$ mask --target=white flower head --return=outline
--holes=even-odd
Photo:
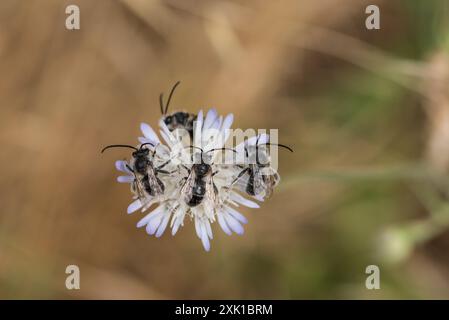
[[[258,203],[243,196],[245,190],[244,185],[248,183],[248,178],[236,179],[243,167],[229,162],[235,159],[235,154],[241,154],[253,149],[256,143],[263,144],[269,141],[268,135],[264,134],[248,139],[231,150],[225,147],[230,134],[230,129],[233,122],[233,115],[220,116],[215,109],[210,109],[205,116],[200,110],[193,126],[193,137],[185,130],[176,130],[170,131],[162,118],[159,122],[161,140],[154,130],[146,122],[140,125],[143,136],[139,137],[140,147],[144,144],[151,144],[152,150],[149,160],[156,173],[156,178],[164,185],[164,193],[157,196],[139,196],[135,189],[136,179],[142,179],[136,175],[133,170],[134,160],[116,162],[116,168],[124,174],[117,178],[118,182],[131,184],[134,200],[128,207],[127,212],[130,214],[139,210],[143,212],[153,209],[136,224],[139,229],[145,227],[146,233],[160,237],[169,226],[173,236],[181,228],[187,219],[192,221],[205,250],[210,251],[210,241],[213,237],[212,225],[216,220],[223,231],[229,235],[235,233],[240,235],[244,233],[243,225],[247,223],[247,219],[237,210],[241,205],[251,208],[259,208]],[[207,188],[203,198],[198,198],[190,202],[186,195],[191,187],[200,188]],[[191,177],[202,164],[207,172],[207,181],[197,174],[196,180]],[[263,201],[264,194],[249,196],[258,201]],[[263,158],[268,159],[265,152]]]

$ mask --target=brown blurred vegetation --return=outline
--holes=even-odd
[[[2,143],[0,189],[0,298],[344,298],[449,298],[449,246],[446,173],[449,165],[448,38],[446,27],[448,8],[446,1],[285,0],[281,1],[117,0],[4,0],[0,2],[0,138]],[[244,237],[224,235],[215,225],[211,253],[204,252],[190,222],[173,238],[168,232],[159,240],[134,227],[142,214],[125,215],[130,198],[128,188],[115,182],[114,160],[125,156],[124,151],[100,155],[101,146],[112,143],[135,143],[143,120],[155,127],[160,116],[157,99],[160,92],[167,91],[176,80],[183,81],[171,106],[193,112],[210,107],[235,115],[234,127],[279,128],[281,142],[294,147],[295,154],[282,154],[280,172],[283,180],[272,198],[259,209],[242,209],[249,220]],[[381,7],[381,31],[365,30],[365,6],[375,3]],[[381,266],[381,291],[365,290],[365,267],[371,263]],[[81,31],[65,30],[65,6],[76,3],[81,8]],[[81,291],[68,291],[65,287],[65,267],[73,263],[81,268]]]

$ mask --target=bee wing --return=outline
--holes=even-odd
[[[134,174],[134,180],[132,184],[132,190],[138,197],[141,200],[145,199],[146,195],[144,189],[144,188],[140,180],[136,174]]]
[[[183,198],[184,196],[185,202],[189,203],[193,195],[193,189],[195,182],[195,178],[196,176],[193,170],[191,170],[189,174],[181,188],[181,195]]]
[[[277,185],[280,181],[280,176],[277,172],[277,171],[270,167],[268,167],[263,169],[264,176],[266,181],[272,185],[273,187]]]
[[[254,166],[253,169],[253,186],[254,194],[257,195],[258,195],[264,191],[265,187],[265,185],[263,173],[259,168],[258,166]]]
[[[280,181],[280,177],[278,173],[273,169],[271,167],[269,168],[263,168],[266,169],[265,174],[263,177],[265,185],[266,194],[264,195],[268,198],[271,196],[274,188],[279,182]]]
[[[206,211],[207,212],[211,212],[213,213],[216,206],[217,198],[217,191],[213,181],[212,173],[210,173],[205,177],[206,181],[206,191],[204,200],[204,204]]]
[[[165,192],[164,191],[159,183],[158,179],[155,174],[154,171],[149,169],[148,172],[148,181],[150,186],[154,192],[154,195],[157,196],[161,195]]]

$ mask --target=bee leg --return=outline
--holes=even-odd
[[[182,165],[183,168],[189,172],[187,173],[190,173],[190,169],[184,165]]]
[[[179,183],[180,186],[184,186],[185,182],[187,181],[187,177],[184,177]]]
[[[178,170],[174,170],[170,172],[169,171],[157,169],[158,174],[159,173],[166,174],[171,174],[177,171]]]
[[[169,160],[168,160],[156,168],[157,170],[161,169],[168,164],[171,160],[170,158]]]
[[[132,172],[133,174],[134,172],[134,170],[127,164],[126,163],[126,168]]]
[[[231,186],[235,184],[249,169],[250,168],[246,168],[242,170],[239,174],[233,181],[231,184]]]
[[[212,173],[212,176],[214,176],[219,172],[217,171],[216,171]]]

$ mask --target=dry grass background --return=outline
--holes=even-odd
[[[239,1],[55,0],[5,0],[0,2],[0,140],[2,144],[0,187],[0,298],[378,298],[429,297],[448,298],[449,280],[447,251],[445,177],[449,161],[449,110],[447,94],[448,60],[444,48],[421,42],[433,35],[433,29],[419,36],[420,21],[434,21],[429,12],[401,1],[327,0]],[[195,112],[200,108],[215,107],[222,113],[234,112],[236,127],[279,128],[281,141],[294,147],[295,154],[282,154],[280,170],[284,180],[272,199],[259,210],[243,210],[249,220],[244,237],[228,237],[216,228],[211,253],[204,252],[189,223],[173,238],[168,233],[158,240],[135,228],[139,213],[127,217],[125,211],[130,199],[127,187],[116,183],[113,161],[125,155],[119,152],[100,155],[99,150],[108,143],[133,143],[139,133],[138,125],[142,120],[156,126],[159,115],[157,96],[178,80],[183,81],[171,106]],[[408,226],[408,221],[423,221],[428,232],[418,238],[416,250],[408,252],[405,259],[393,265],[377,253],[377,239],[388,226]],[[382,30],[364,30],[365,7],[375,2],[382,7]],[[382,271],[382,290],[374,292],[364,289],[366,265],[378,264]],[[69,31],[64,28],[66,5],[77,4],[81,10],[81,31]],[[71,263],[81,267],[81,291],[65,290],[65,267]],[[434,0],[427,5],[439,13],[448,11],[443,1]],[[386,244],[389,249],[399,240],[399,251],[408,246],[396,237]],[[436,205],[443,215],[428,216]]]

